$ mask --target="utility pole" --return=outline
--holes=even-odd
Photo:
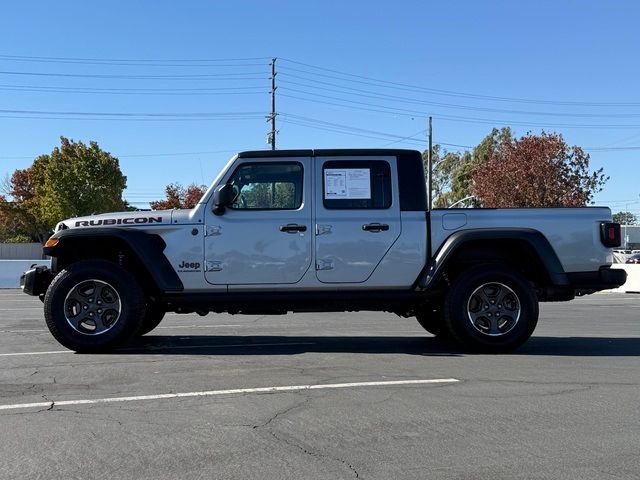
[[[428,121],[428,161],[427,184],[428,206],[428,210],[431,211],[432,209],[432,179],[433,175],[432,154],[432,118],[433,117],[429,116]]]
[[[274,150],[276,149],[276,136],[277,132],[276,127],[276,89],[277,91],[276,82],[276,62],[277,58],[273,58],[271,64],[270,62],[271,68],[271,114],[267,118],[271,123],[271,130],[267,137],[268,141],[266,142],[271,145],[271,149]]]

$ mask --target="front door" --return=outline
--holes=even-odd
[[[317,157],[315,167],[316,177],[322,185],[315,194],[316,217],[315,221],[316,239],[316,276],[321,283],[365,283],[400,234],[401,226],[399,204],[394,199],[394,192],[397,200],[397,181],[396,158],[367,159]]]
[[[212,203],[207,207],[205,246],[205,274],[207,281],[213,284],[241,285],[258,284],[296,284],[309,268],[312,260],[312,224],[311,193],[308,187],[311,183],[311,161],[309,157],[278,159],[240,159],[222,182],[233,185],[235,202],[220,215],[214,215]]]

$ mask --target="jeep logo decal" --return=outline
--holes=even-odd
[[[185,261],[183,260],[178,266],[178,272],[198,272],[200,271],[201,263],[197,262],[191,262]]]
[[[128,224],[141,224],[162,223],[162,216],[158,217],[137,217],[129,218],[107,219],[76,221],[75,226],[77,227],[84,226],[82,227],[95,226],[106,226]]]

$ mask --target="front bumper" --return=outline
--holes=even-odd
[[[39,296],[44,295],[49,285],[55,276],[47,266],[34,266],[22,274],[20,278],[20,286],[24,293],[34,296]]]

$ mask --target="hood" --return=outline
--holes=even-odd
[[[129,227],[132,226],[171,224],[172,215],[174,211],[170,210],[160,210],[158,211],[138,211],[126,212],[108,213],[72,218],[64,220],[56,225],[55,231],[73,228],[79,228],[109,226]]]

